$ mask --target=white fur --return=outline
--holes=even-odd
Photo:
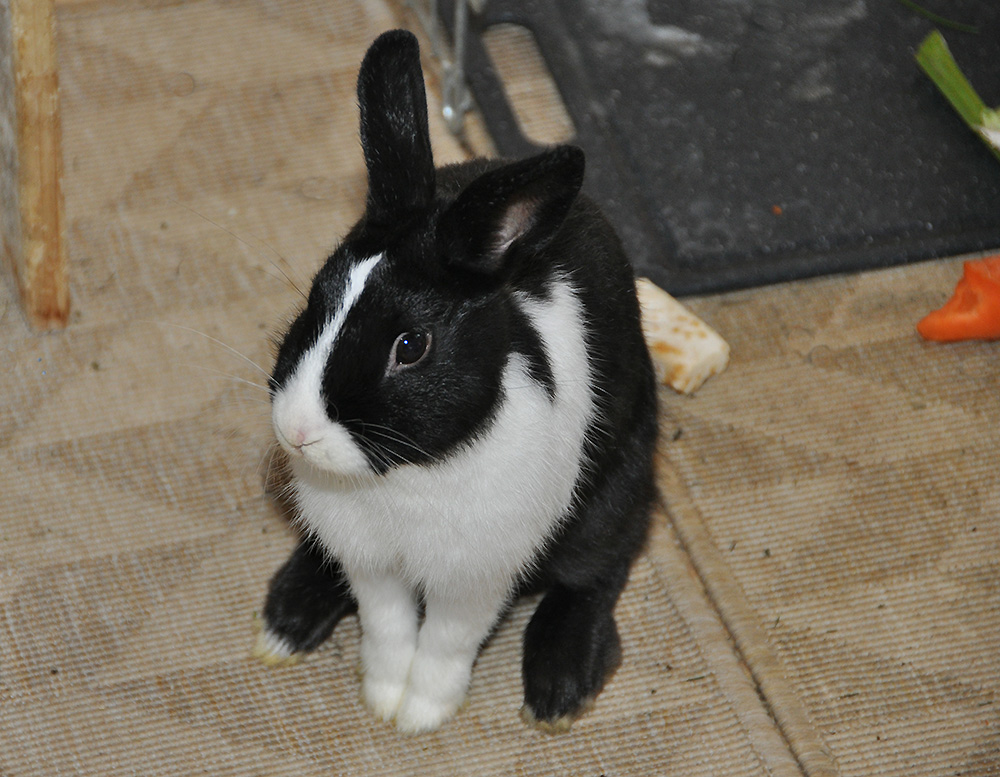
[[[359,475],[356,463],[363,455],[344,429],[324,416],[321,404],[298,385],[289,391],[289,408],[275,400],[275,428],[280,430],[279,410],[301,419],[317,437],[293,460],[294,484],[301,519],[341,561],[359,604],[362,632],[363,697],[375,714],[410,732],[435,729],[455,712],[465,696],[475,655],[503,607],[518,574],[528,568],[568,508],[580,470],[585,433],[594,412],[581,303],[567,283],[555,282],[548,301],[522,296],[516,301],[541,335],[557,384],[554,402],[530,375],[524,358],[512,356],[503,373],[503,404],[485,436],[439,463],[396,467],[383,476]],[[415,591],[424,593],[425,620],[418,629]],[[297,371],[293,383],[323,374],[310,366]]]
[[[372,272],[384,255],[380,254],[359,262],[350,272],[340,306],[322,332],[316,343],[306,353],[285,386],[275,394],[272,404],[272,420],[278,442],[293,456],[302,456],[321,469],[347,474],[366,472],[368,461],[353,443],[347,431],[338,424],[331,424],[326,416],[321,389],[323,373],[330,353],[340,334],[347,316],[362,293]]]

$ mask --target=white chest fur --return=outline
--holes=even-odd
[[[348,572],[396,576],[415,587],[447,597],[477,587],[494,590],[510,585],[518,572],[529,566],[569,505],[580,470],[585,433],[594,412],[581,305],[569,286],[557,283],[547,301],[523,297],[517,302],[541,335],[557,384],[554,400],[529,376],[524,358],[512,357],[503,373],[501,409],[485,434],[443,461],[434,464],[398,466],[382,476],[333,476],[302,459],[293,463],[295,490],[302,521],[336,555]]]

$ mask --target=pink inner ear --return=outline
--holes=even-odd
[[[495,250],[497,254],[504,254],[516,240],[532,228],[537,210],[537,204],[533,199],[525,198],[514,201],[505,209],[503,217],[498,226],[495,241]]]

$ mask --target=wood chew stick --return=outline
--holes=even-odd
[[[678,301],[646,278],[640,278],[635,282],[642,315],[642,326],[658,378],[663,383],[684,394],[692,394],[710,377],[722,371],[728,363],[730,349],[728,343],[716,332],[688,310]]]

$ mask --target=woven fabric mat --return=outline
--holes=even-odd
[[[272,358],[269,338],[301,301],[298,292],[358,214],[366,187],[356,135],[354,80],[363,51],[378,32],[412,19],[377,0],[321,0],[275,3],[209,1],[188,3],[68,2],[58,7],[66,202],[74,311],[67,331],[42,337],[27,330],[8,284],[0,286],[0,345],[7,368],[0,372],[0,772],[11,777],[74,775],[568,775],[800,775],[785,738],[767,712],[664,514],[660,513],[650,552],[639,561],[618,611],[625,661],[593,709],[568,736],[550,738],[520,724],[520,636],[532,602],[518,606],[481,654],[466,710],[436,734],[407,739],[371,719],[358,701],[358,623],[349,618],[317,653],[295,667],[268,670],[249,656],[268,579],[292,548],[296,537],[263,492],[261,471],[270,441],[264,374]],[[431,78],[433,133],[439,161],[462,159],[466,151],[444,133]]]
[[[946,300],[962,270],[957,259],[856,276],[817,280],[690,301],[731,342],[733,355],[728,371],[705,386],[696,399],[667,398],[675,439],[668,447],[662,487],[681,537],[772,709],[810,773],[827,773],[837,765],[842,775],[1000,775],[1000,484],[995,473],[1000,427],[1000,345],[995,343],[929,344],[915,335],[914,322]]]

